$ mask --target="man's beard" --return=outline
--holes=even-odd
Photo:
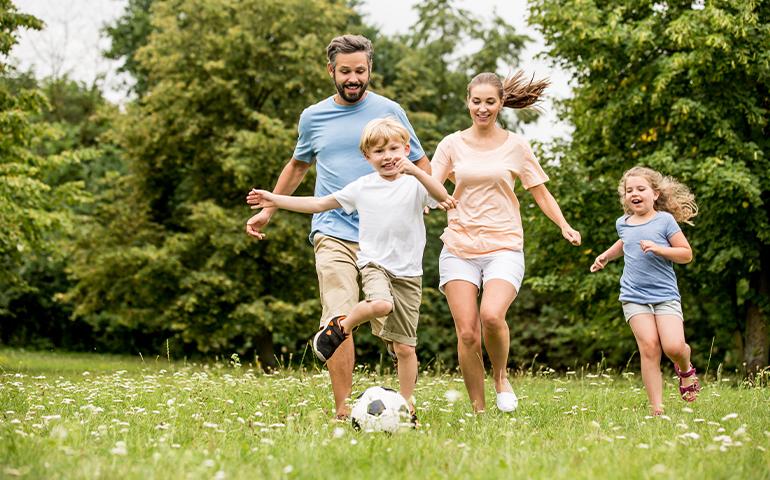
[[[338,93],[343,100],[349,103],[354,103],[358,101],[362,98],[368,87],[368,82],[358,83],[349,83],[343,84],[334,82]],[[355,87],[356,86],[360,87],[357,93],[352,95],[346,93],[344,88],[346,85]]]

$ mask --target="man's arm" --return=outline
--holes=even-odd
[[[312,164],[308,162],[302,162],[292,157],[287,163],[280,174],[273,192],[277,194],[290,195],[294,192],[301,182]],[[268,224],[276,209],[273,207],[263,209],[247,221],[246,228],[247,234],[261,240],[265,237],[261,230]],[[249,200],[251,193],[247,198],[247,204]]]

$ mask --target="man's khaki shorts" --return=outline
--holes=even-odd
[[[315,257],[315,262],[318,279],[322,313],[319,326],[324,327],[331,318],[340,315],[348,315],[359,300],[359,287],[358,278],[359,272],[356,264],[357,254],[359,248],[357,243],[347,241],[316,233],[313,238]]]
[[[361,274],[365,300],[385,300],[393,303],[393,309],[387,317],[371,320],[372,333],[387,342],[396,342],[410,346],[417,346],[417,329],[422,290],[422,276],[412,277],[399,277],[393,275],[382,267],[371,262],[361,269]]]

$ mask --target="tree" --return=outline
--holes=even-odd
[[[588,317],[589,329],[614,330],[619,322],[609,309],[619,310],[614,302],[619,264],[598,275],[586,276],[590,259],[613,241],[613,221],[621,212],[616,199],[615,188],[623,170],[640,163],[677,177],[692,188],[701,209],[694,228],[684,226],[697,258],[690,266],[678,269],[687,317],[700,346],[707,349],[713,334],[724,348],[730,348],[733,330],[744,332],[737,347],[750,371],[768,364],[768,292],[770,278],[769,171],[768,167],[770,82],[770,1],[755,0],[601,2],[593,0],[567,0],[559,2],[536,0],[532,2],[533,20],[544,34],[554,61],[575,73],[574,97],[564,103],[564,114],[576,128],[570,145],[562,151],[558,198],[564,199],[568,210],[578,215],[587,239],[583,257],[538,258],[536,286],[543,291],[560,292],[575,308],[572,313],[561,307],[562,314],[579,323],[578,316]]]
[[[3,226],[0,236],[0,316],[8,318],[10,301],[31,290],[23,270],[31,257],[43,256],[51,252],[51,234],[70,227],[72,220],[68,207],[82,200],[81,183],[68,181],[53,184],[49,179],[57,172],[77,162],[77,157],[46,155],[38,150],[40,142],[54,134],[50,129],[33,121],[48,106],[45,97],[37,88],[16,88],[12,68],[0,61],[0,222]],[[41,29],[43,24],[35,17],[21,13],[7,0],[0,0],[0,55],[7,56],[16,41],[15,34],[19,28]]]

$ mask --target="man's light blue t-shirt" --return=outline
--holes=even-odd
[[[373,169],[365,159],[359,148],[361,135],[366,124],[371,120],[391,116],[400,121],[410,133],[410,149],[409,160],[416,161],[423,157],[424,152],[404,111],[396,102],[370,91],[361,101],[349,106],[339,105],[330,97],[304,110],[300,117],[298,129],[299,135],[293,156],[297,160],[309,163],[315,161],[316,172],[315,197],[322,197],[340,190],[349,183],[364,175],[372,173]],[[313,215],[310,238],[317,232],[352,242],[359,242],[359,222],[358,213],[346,214],[341,208]]]
[[[655,304],[671,300],[681,301],[676,278],[672,262],[650,252],[644,254],[640,245],[640,240],[650,240],[659,245],[667,247],[671,246],[669,239],[681,229],[672,215],[664,211],[658,211],[651,220],[646,223],[638,225],[631,225],[627,223],[628,216],[623,216],[617,219],[616,226],[619,237],[623,242],[624,268],[620,283],[620,301],[642,304]]]

